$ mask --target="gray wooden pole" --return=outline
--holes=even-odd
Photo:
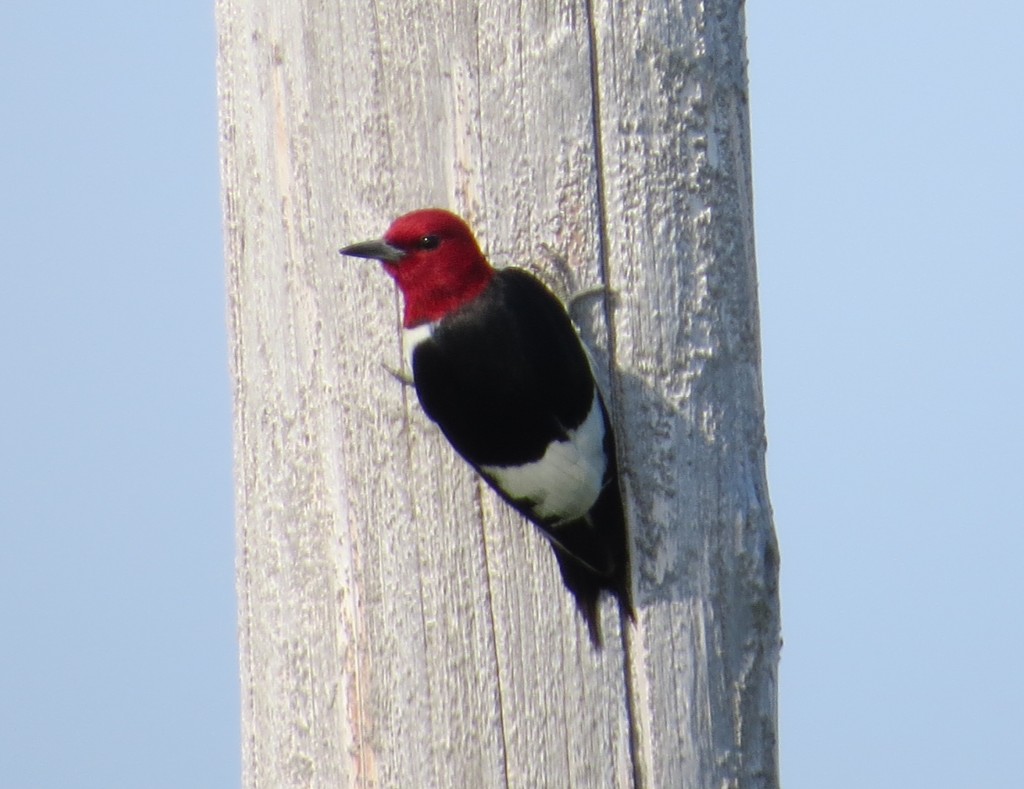
[[[742,5],[734,0],[587,0],[496,2],[218,0],[224,203],[235,411],[244,785],[248,787],[648,786],[776,787],[776,673],[779,645],[777,553],[766,490]],[[528,265],[564,294],[604,282],[615,295],[591,302],[580,328],[604,370],[617,423],[633,542],[638,622],[623,632],[610,600],[603,606],[604,652],[593,651],[545,543],[472,475],[420,411],[415,396],[381,368],[401,365],[399,306],[392,284],[374,263],[342,260],[337,247],[381,232],[395,215],[424,205],[449,207],[467,217],[495,264]]]

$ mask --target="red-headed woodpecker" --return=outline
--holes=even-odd
[[[467,223],[447,210],[430,209],[411,212],[395,220],[382,238],[342,248],[343,255],[379,260],[398,285],[404,299],[405,344],[419,401],[459,454],[514,508],[535,524],[553,547],[566,587],[573,593],[594,644],[601,645],[597,600],[605,589],[618,599],[620,610],[632,619],[628,540],[619,486],[614,438],[608,412],[594,379],[590,361],[562,303],[537,278],[518,268],[493,269],[484,257]]]

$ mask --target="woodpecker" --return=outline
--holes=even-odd
[[[492,268],[467,224],[455,214],[438,208],[408,212],[394,221],[381,239],[354,244],[339,251],[344,255],[378,260],[396,283],[404,299],[404,344],[419,401],[426,415],[437,424],[452,446],[506,502],[535,525],[553,548],[565,585],[573,595],[595,648],[602,646],[597,603],[604,590],[616,597],[621,611],[633,620],[627,531],[619,486],[614,437],[608,411],[597,386],[589,358],[562,303],[536,278],[519,268]]]

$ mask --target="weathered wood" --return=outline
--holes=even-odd
[[[218,1],[222,151],[235,409],[245,786],[776,786],[775,683],[778,643],[777,560],[765,482],[741,3],[729,2],[580,2],[468,3]],[[341,260],[337,247],[379,232],[399,213],[427,205],[447,206],[467,217],[495,263],[528,264],[564,294],[606,281],[616,295],[592,302],[581,330],[609,377],[633,531],[639,622],[623,634],[610,601],[602,608],[607,649],[594,653],[546,544],[470,473],[420,412],[416,398],[380,366],[401,364],[398,302],[391,283],[374,264]]]

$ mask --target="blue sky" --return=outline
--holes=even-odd
[[[804,3],[779,0],[747,5],[756,203],[771,490],[781,544],[784,635],[780,708],[783,783],[789,788],[1014,786],[1024,686],[1017,664],[1024,645],[1021,493],[1024,384],[1022,335],[1024,64],[1017,39],[1024,13],[1006,2]],[[0,399],[6,422],[0,449],[0,624],[0,785],[20,789],[82,787],[227,787],[239,784],[230,414],[220,222],[212,3],[193,1],[67,3],[11,1],[0,5],[0,173],[5,252],[0,297],[0,351],[6,373]]]
[[[756,212],[771,491],[782,552],[783,646],[780,707],[783,779],[787,787],[1016,786],[1024,682],[1016,666],[1024,645],[1021,489],[1024,386],[1024,334],[1020,327],[1024,261],[1021,142],[1024,138],[1023,59],[1017,37],[1023,14],[1006,3],[751,3],[748,12]]]

